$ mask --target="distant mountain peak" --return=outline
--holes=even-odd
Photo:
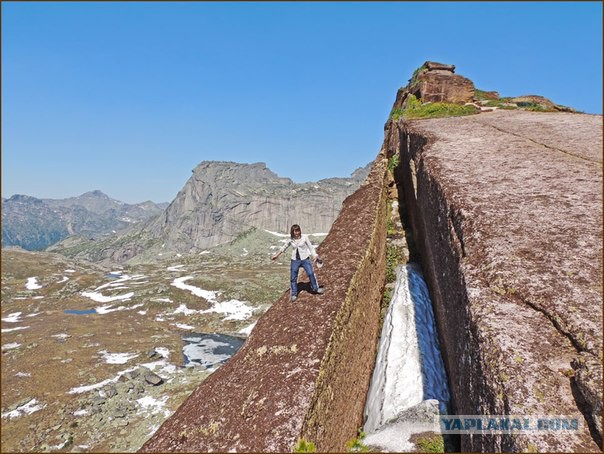
[[[109,199],[111,198],[101,191],[97,189],[98,190],[89,191],[79,196],[82,197],[93,197],[98,198]]]
[[[15,194],[9,198],[8,201],[13,202],[23,202],[38,203],[42,203],[42,200],[28,195],[20,194]]]

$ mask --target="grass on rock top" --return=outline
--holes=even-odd
[[[441,102],[427,103],[422,103],[415,95],[410,94],[407,99],[406,105],[404,109],[394,109],[390,117],[395,121],[401,118],[410,120],[413,119],[436,118],[471,115],[477,113],[478,109],[472,105],[462,105],[458,104]]]

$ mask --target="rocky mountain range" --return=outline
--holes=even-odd
[[[329,178],[318,181],[298,184],[287,178],[280,177],[261,163],[247,164],[219,161],[203,161],[194,169],[191,177],[167,208],[157,217],[133,226],[122,234],[100,241],[83,238],[69,238],[50,249],[68,256],[95,261],[107,260],[117,262],[124,262],[137,257],[136,262],[151,261],[179,254],[199,253],[208,248],[231,241],[240,234],[253,228],[286,233],[294,222],[300,224],[305,233],[327,233],[338,214],[344,199],[358,189],[369,173],[369,166],[358,169],[348,178]]]
[[[41,250],[74,234],[96,239],[125,229],[137,223],[157,216],[167,207],[167,203],[158,204],[148,201],[136,204],[128,204],[111,198],[98,190],[94,190],[78,196],[64,199],[41,199],[25,195],[14,195],[8,199],[2,198],[2,247],[18,246],[28,250]]]

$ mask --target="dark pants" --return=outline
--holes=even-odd
[[[291,296],[297,296],[298,291],[297,286],[297,280],[299,268],[303,267],[310,280],[311,284],[312,290],[316,292],[319,288],[316,278],[314,274],[312,265],[310,259],[299,260],[291,260],[291,273],[290,277],[291,281]]]

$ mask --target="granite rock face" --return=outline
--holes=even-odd
[[[253,227],[287,233],[293,223],[301,224],[304,232],[328,232],[340,209],[343,199],[356,190],[368,173],[368,169],[361,169],[349,178],[333,178],[319,181],[315,183],[295,184],[290,179],[278,177],[262,163],[250,164],[241,164],[230,162],[212,162],[204,161],[195,168],[191,177],[168,208],[147,230],[153,236],[163,238],[167,248],[185,252],[211,247],[232,240],[240,233]]]
[[[599,451],[601,447],[602,369],[602,117],[578,114],[497,111],[473,116],[392,123],[387,126],[390,153],[400,153],[400,164],[396,172],[409,214],[433,300],[456,413],[464,415],[578,415],[585,427],[578,433],[462,437],[462,451]]]

